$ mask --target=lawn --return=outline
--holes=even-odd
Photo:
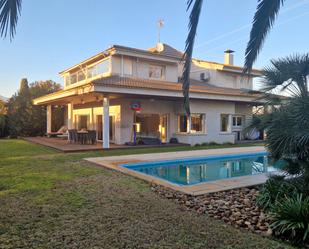
[[[83,157],[127,154],[131,153],[160,152],[160,149],[153,149],[125,150],[102,152],[74,153],[65,154],[20,140],[0,140],[0,248],[25,248],[64,249],[127,248],[237,248],[292,248],[285,244],[241,230],[235,229],[217,220],[212,219],[204,215],[200,216],[195,213],[182,211],[178,205],[172,201],[161,198],[151,191],[148,184],[140,180],[113,171],[98,167],[82,160]]]

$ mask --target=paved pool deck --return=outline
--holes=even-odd
[[[210,193],[228,190],[237,188],[253,186],[265,183],[269,175],[266,173],[255,175],[237,177],[209,182],[188,186],[173,184],[164,180],[148,175],[146,175],[130,169],[119,166],[123,164],[142,162],[150,162],[155,161],[180,159],[196,157],[201,157],[226,155],[266,152],[264,146],[253,146],[251,147],[238,147],[218,149],[199,150],[159,153],[155,153],[131,155],[119,156],[104,157],[86,158],[85,160],[110,169],[119,171],[121,172],[138,178],[153,183],[178,191],[195,196]]]

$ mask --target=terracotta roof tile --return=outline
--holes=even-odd
[[[145,79],[129,77],[112,76],[93,81],[94,84],[110,86],[115,87],[134,88],[147,89],[162,90],[182,92],[182,86],[180,82],[171,82],[156,80]],[[257,97],[257,94],[249,93],[248,90],[242,89],[238,89],[219,87],[206,83],[194,80],[191,81],[190,92],[192,93],[196,93],[215,94],[219,95],[240,96],[253,97]]]

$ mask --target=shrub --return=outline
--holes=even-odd
[[[299,195],[284,198],[279,202],[272,206],[270,216],[273,221],[271,227],[276,235],[283,236],[286,238],[290,238],[293,242],[298,243],[303,243],[309,241],[309,198],[305,197],[301,194],[297,194]]]
[[[0,138],[3,137],[7,136],[8,134],[8,128],[7,119],[6,115],[2,114],[0,114]]]
[[[284,176],[271,176],[266,182],[263,186],[257,198],[257,205],[266,210],[270,210],[271,206],[278,202],[282,199],[296,192],[296,189],[294,185],[290,182],[286,181]]]
[[[208,146],[209,145],[212,146],[219,145],[219,143],[213,141],[209,142]]]

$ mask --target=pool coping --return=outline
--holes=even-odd
[[[85,160],[100,166],[121,172],[146,181],[152,183],[166,187],[176,191],[179,191],[193,196],[239,188],[263,184],[268,178],[270,173],[264,173],[253,175],[236,177],[191,185],[180,185],[168,182],[168,181],[121,166],[125,164],[142,163],[146,163],[158,161],[172,160],[176,160],[193,157],[207,157],[225,155],[256,153],[267,152],[264,146],[252,146],[250,147],[238,147],[219,149],[197,150],[187,151],[171,152],[159,153],[139,154],[120,156],[85,158]]]

